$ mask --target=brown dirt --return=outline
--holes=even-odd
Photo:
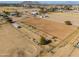
[[[30,18],[28,19],[24,19],[26,20],[22,21],[23,23],[32,25],[36,26],[39,30],[43,31],[53,36],[56,36],[60,39],[64,39],[66,37],[76,29],[74,26],[70,26],[63,24],[53,21],[46,20],[35,18]]]

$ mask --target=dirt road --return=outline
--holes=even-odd
[[[57,52],[52,56],[62,56],[62,57],[66,56],[70,56],[75,48],[74,46],[74,42],[76,42],[78,40],[79,36],[79,29],[76,30],[78,31],[75,31],[72,35],[67,38],[66,37],[66,41],[64,41],[56,47],[55,51]]]

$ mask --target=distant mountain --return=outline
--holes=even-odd
[[[74,5],[79,4],[79,1],[25,1],[23,2],[21,3],[25,5],[26,5],[30,4],[28,5],[37,4],[64,4],[68,5],[66,4]]]
[[[36,1],[25,1],[20,4],[26,5],[30,5],[37,4],[42,4],[40,2]]]
[[[79,1],[40,1],[40,3],[45,4],[71,4],[71,5],[75,4],[79,4]]]

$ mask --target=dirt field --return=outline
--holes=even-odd
[[[44,32],[49,34],[53,36],[56,36],[60,39],[64,39],[66,37],[76,29],[74,26],[68,26],[57,22],[46,20],[34,18],[30,18],[28,19],[24,20],[26,21],[22,21],[26,24],[34,25],[35,26],[40,30],[44,31]]]
[[[21,33],[16,29],[9,24],[5,24],[1,26],[0,29],[0,48],[1,46],[0,51],[0,56],[19,56],[18,53],[18,51],[24,51],[23,54],[24,52],[24,56],[32,56],[37,55],[39,47],[38,49],[37,45],[34,45],[36,44],[32,42],[27,36],[22,33]],[[32,50],[31,51],[31,49],[32,49]],[[33,51],[34,51],[34,52],[33,53]]]
[[[29,13],[33,11],[34,10],[40,11],[39,10],[38,8],[34,8],[30,9],[31,8],[26,9],[28,8],[18,7],[0,7],[0,12],[4,11],[13,12],[18,11],[23,13],[27,12],[28,10]],[[26,12],[24,12],[24,11],[25,11]]]
[[[50,17],[46,19],[49,20],[55,21],[60,23],[64,23],[64,21],[71,21],[72,24],[78,26],[79,26],[79,13],[50,13],[49,16]]]
[[[16,8],[18,7],[0,7],[0,11],[5,10],[13,12],[14,11],[19,10],[19,11],[24,13],[22,17],[14,17],[13,15],[12,19],[18,23],[23,27],[21,28],[19,30],[13,27],[11,24],[7,23],[0,25],[0,48],[1,46],[0,51],[0,56],[20,56],[20,53],[21,52],[22,52],[21,54],[23,54],[23,56],[58,56],[56,57],[61,56],[79,56],[78,48],[75,48],[74,45],[76,43],[79,41],[79,29],[76,26],[77,26],[79,26],[79,14],[77,13],[50,13],[48,18],[44,19],[41,19],[33,17],[30,13],[32,10],[38,10],[36,9],[27,9],[20,7]],[[57,40],[60,40],[56,42],[58,43],[54,42],[53,41],[51,38],[52,42],[50,44],[42,46],[43,45],[39,45],[33,41],[33,37],[34,39],[38,39],[39,40],[40,39],[40,35],[38,35],[38,33],[51,35],[52,37],[55,36],[57,37]],[[26,27],[27,23],[29,25],[35,26],[37,28],[36,31],[33,29],[32,28],[28,29],[29,27],[27,29],[27,25]],[[73,25],[68,25],[67,25],[63,22],[67,20],[70,21],[71,21]],[[43,49],[43,53],[41,54],[39,53],[41,49]],[[29,14],[25,14],[28,12],[25,13],[25,11],[28,11]],[[51,51],[55,51],[54,55],[52,52],[51,54]],[[55,45],[56,45],[54,49],[53,47]],[[26,17],[29,16],[29,18]],[[47,51],[50,50],[49,52]],[[75,27],[74,24],[75,25],[76,25]],[[51,49],[52,47],[53,49]],[[22,25],[23,23],[23,26]]]

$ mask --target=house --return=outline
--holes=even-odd
[[[38,12],[37,11],[33,11],[30,13],[34,16],[37,16],[38,14]]]

